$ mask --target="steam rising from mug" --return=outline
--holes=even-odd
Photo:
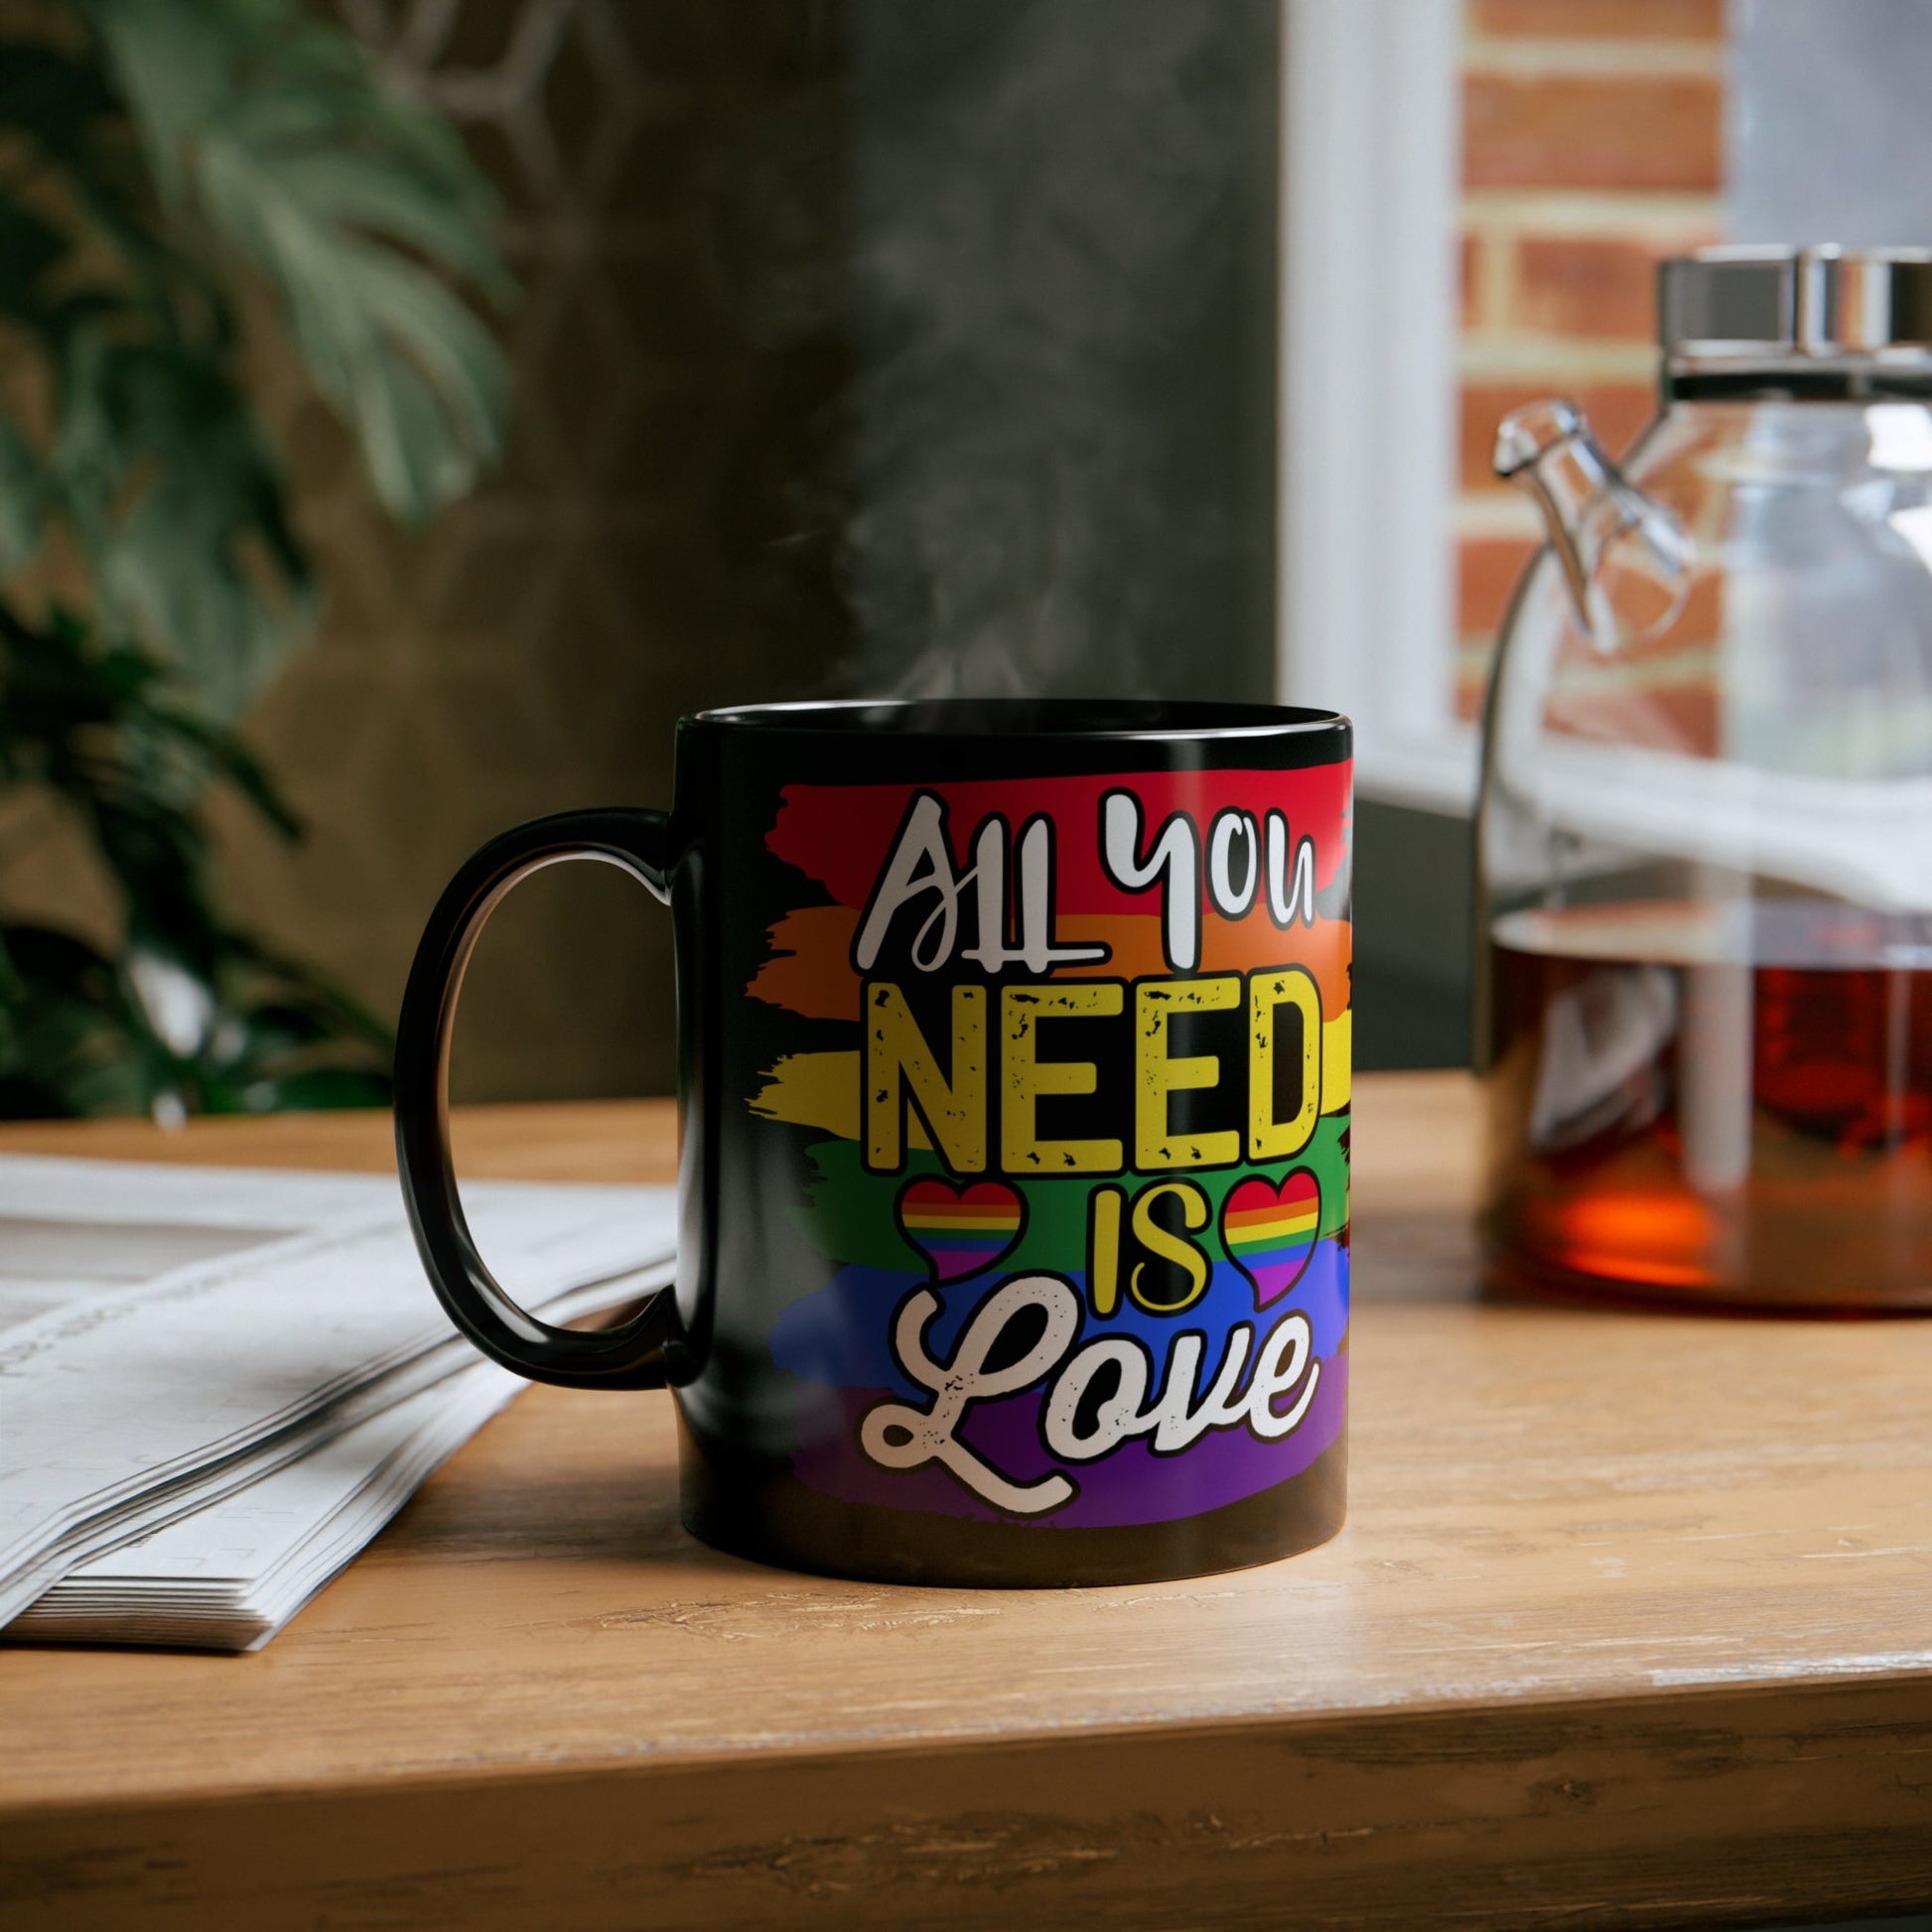
[[[976,0],[971,6],[908,7],[900,0],[857,0],[847,9],[851,311],[857,345],[844,456],[851,493],[841,535],[843,585],[858,622],[857,687],[913,696],[1035,693],[1098,688],[1211,695],[1265,678],[1272,589],[1274,99],[1274,7],[1261,0]]]

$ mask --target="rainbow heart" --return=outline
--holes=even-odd
[[[1277,1187],[1258,1177],[1249,1177],[1228,1192],[1222,1206],[1221,1233],[1229,1257],[1249,1279],[1255,1291],[1257,1307],[1265,1307],[1292,1289],[1310,1264],[1318,1234],[1321,1202],[1318,1179],[1311,1170],[1293,1170]]]
[[[914,1179],[898,1194],[897,1221],[906,1240],[927,1258],[935,1283],[945,1284],[977,1274],[995,1265],[1018,1241],[1025,1220],[1024,1200],[1014,1188],[1000,1181],[982,1181],[959,1189],[936,1177]]]

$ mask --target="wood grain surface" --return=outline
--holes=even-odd
[[[1358,1083],[1350,1525],[1331,1546],[1274,1567],[1195,1582],[1078,1592],[904,1589],[795,1577],[712,1554],[677,1527],[672,1410],[666,1397],[531,1390],[447,1467],[371,1551],[258,1657],[0,1650],[0,1926],[197,1927],[1063,1926],[1744,1925],[1922,1908],[1932,1879],[1932,1323],[1712,1319],[1486,1305],[1472,1297],[1473,1096],[1459,1076],[1383,1076]],[[466,1173],[624,1179],[668,1176],[673,1124],[659,1104],[474,1112],[458,1142]],[[341,1117],[160,1132],[128,1126],[0,1131],[0,1148],[343,1167],[386,1165],[386,1122]]]

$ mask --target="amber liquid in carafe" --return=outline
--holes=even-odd
[[[1518,912],[1498,918],[1490,934],[1489,1164],[1485,1220],[1495,1271],[1504,1285],[1532,1291],[1834,1311],[1932,1308],[1932,920],[1867,914],[1825,903],[1790,900],[1726,905],[1654,902]]]

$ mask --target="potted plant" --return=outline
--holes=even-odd
[[[236,730],[249,705],[316,625],[319,599],[275,453],[242,384],[243,313],[271,313],[324,399],[353,435],[372,490],[397,518],[423,520],[469,490],[500,450],[506,373],[498,345],[464,295],[504,296],[489,195],[451,127],[384,88],[361,45],[289,0],[61,0],[31,13],[0,50],[0,803],[30,787],[54,799],[84,831],[121,906],[112,944],[0,914],[0,1114],[224,1111],[377,1102],[388,1091],[387,1030],[323,975],[242,928],[223,911],[200,809],[209,786],[228,786],[289,837],[298,827]]]

